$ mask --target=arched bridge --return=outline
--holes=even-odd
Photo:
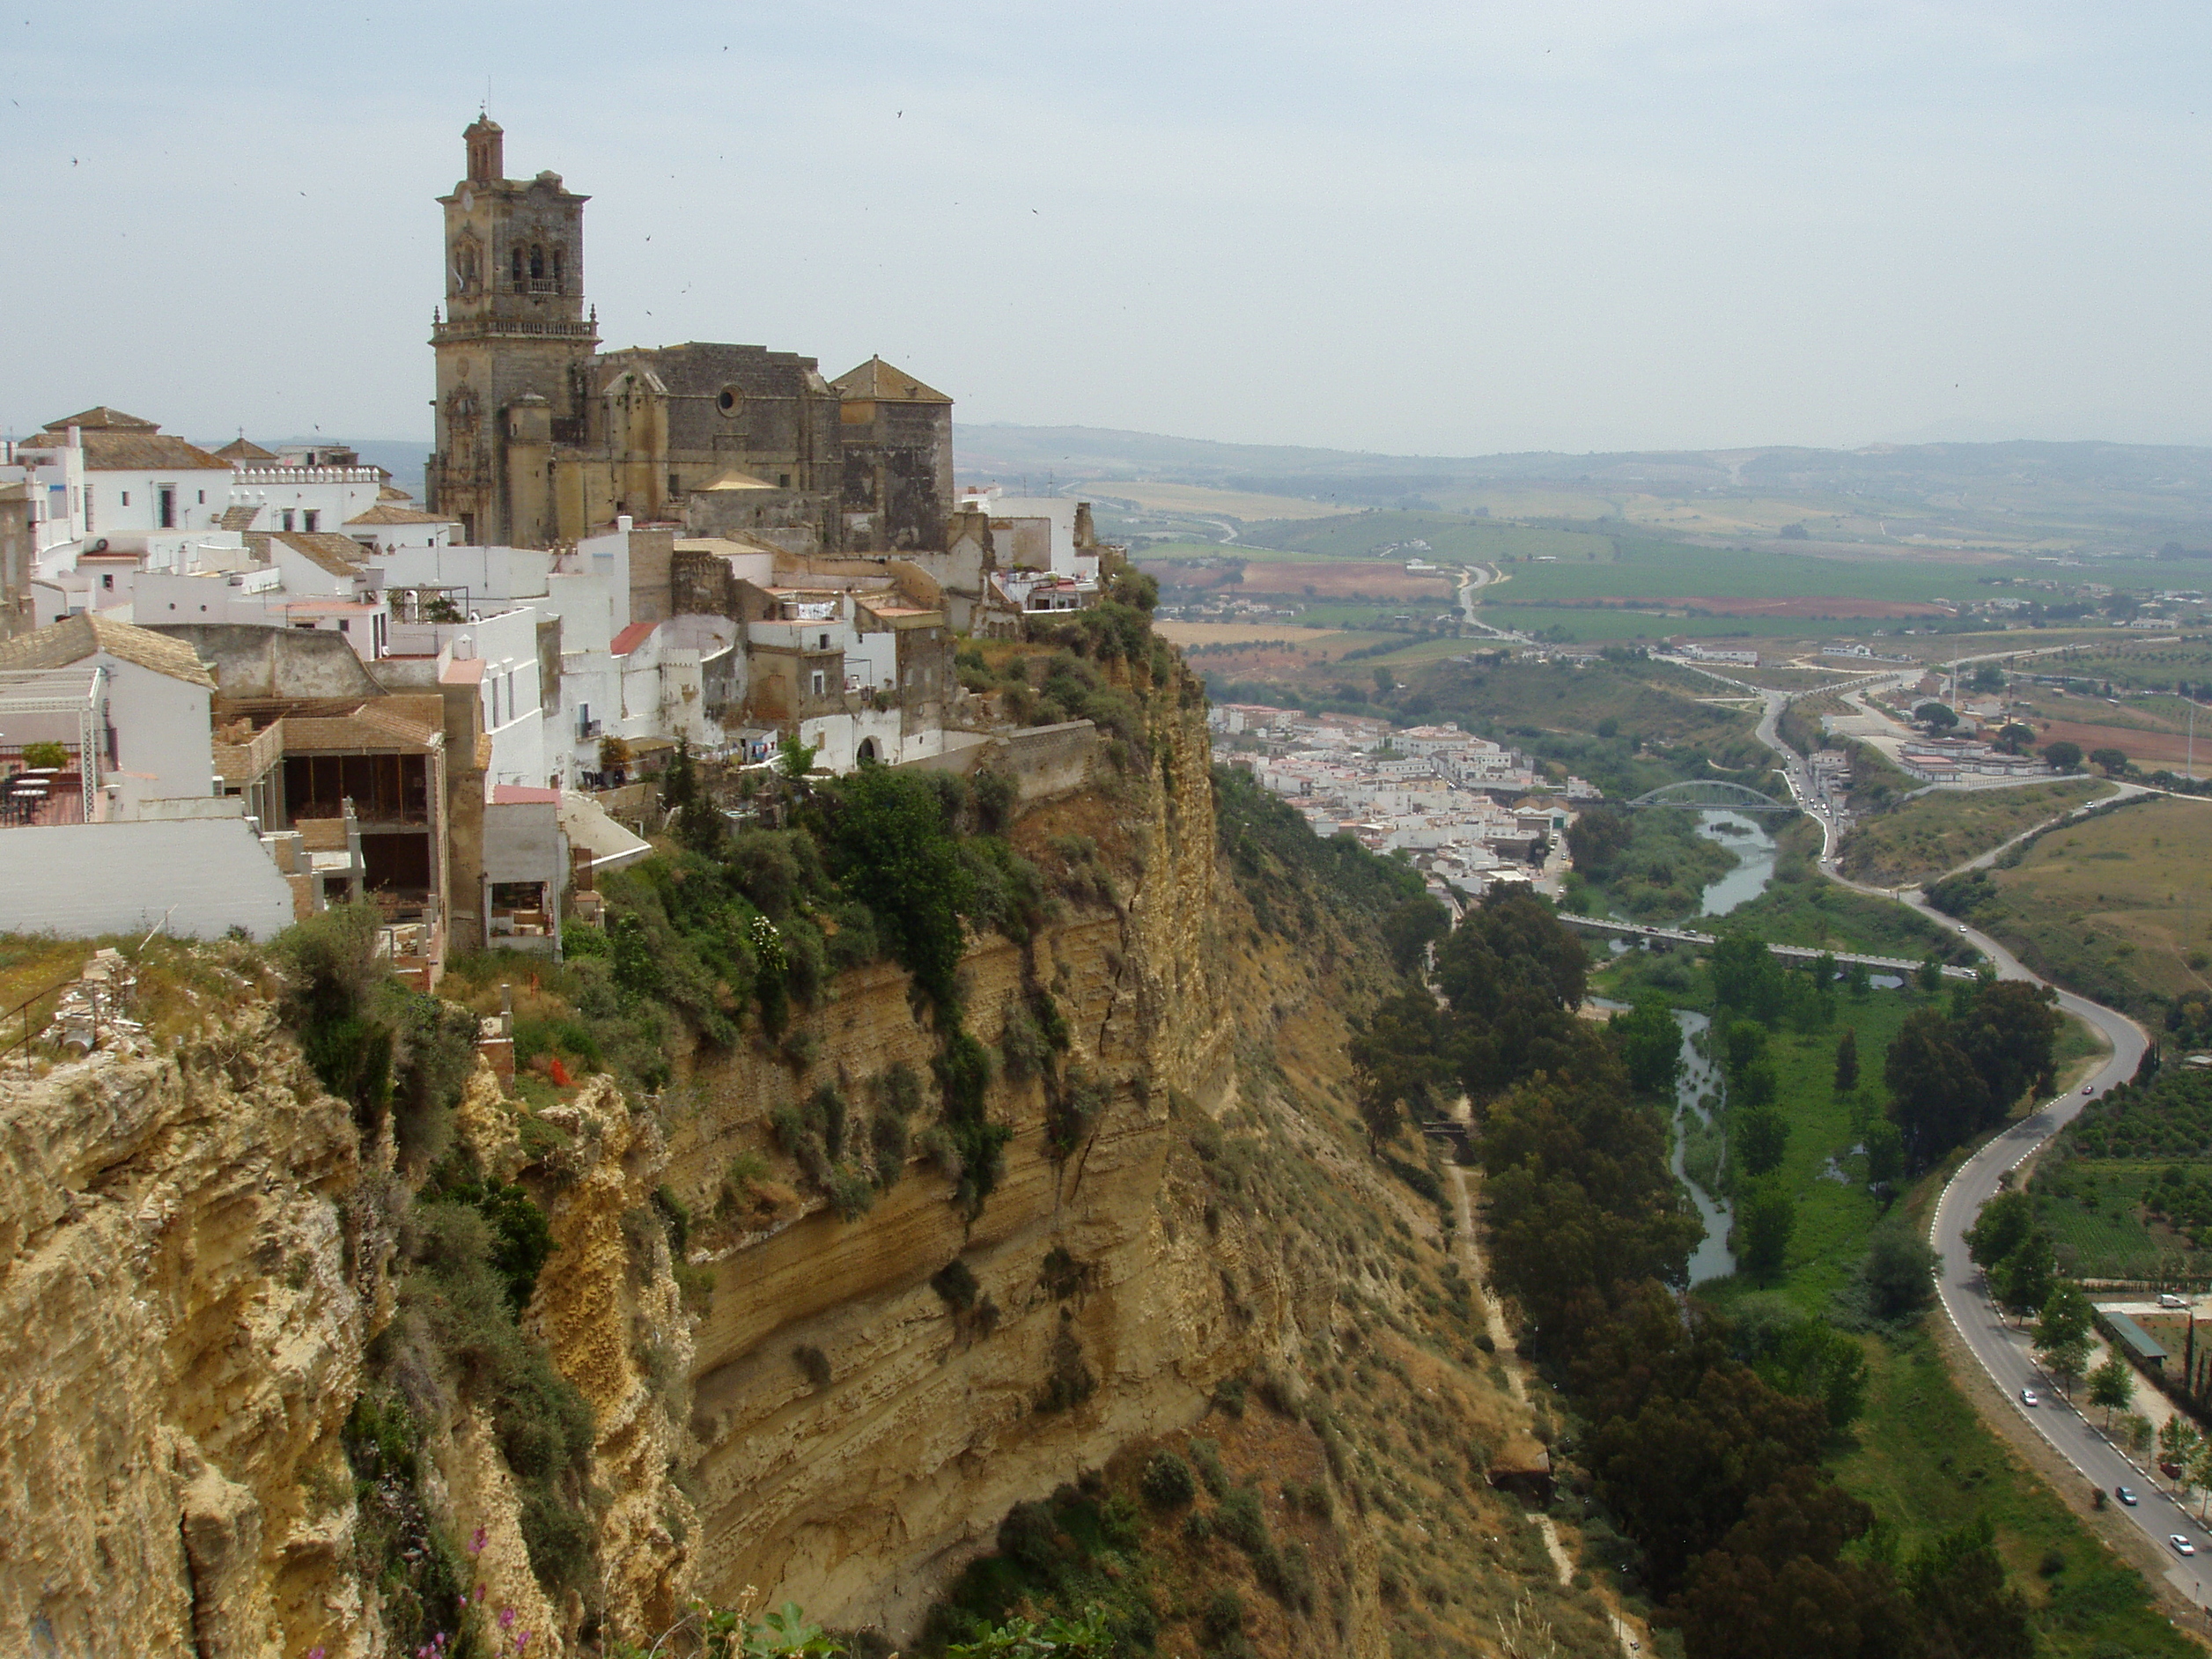
[[[1722,780],[1700,779],[1669,785],[1649,792],[1626,803],[1632,807],[1670,807],[1697,810],[1727,810],[1747,813],[1797,811],[1789,802],[1778,800],[1748,785]]]

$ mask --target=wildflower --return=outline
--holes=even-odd
[[[532,1633],[527,1628],[519,1633],[515,1639],[515,1650],[518,1655],[522,1654],[531,1640]]]
[[[488,1539],[487,1530],[480,1525],[474,1532],[468,1546],[468,1553],[473,1557],[481,1553],[486,1545]]]
[[[516,1616],[515,1611],[511,1607],[502,1607],[497,1615],[499,1626],[503,1632],[511,1630],[514,1623]]]

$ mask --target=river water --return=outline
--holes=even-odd
[[[1729,811],[1702,811],[1696,833],[1729,849],[1737,858],[1737,866],[1703,889],[1700,914],[1708,917],[1723,916],[1759,896],[1773,879],[1777,852],[1775,840],[1755,818]]]
[[[1717,1099],[1721,1087],[1716,1067],[1695,1047],[1694,1039],[1709,1027],[1709,1018],[1700,1012],[1674,1010],[1683,1037],[1671,1167],[1690,1194],[1705,1225],[1705,1235],[1692,1253],[1688,1268],[1692,1284],[1729,1275],[1736,1268],[1726,1242],[1732,1221],[1728,1209],[1691,1180],[1685,1171],[1685,1129],[1691,1121],[1709,1124],[1712,1117],[1703,1102],[1707,1095]]]

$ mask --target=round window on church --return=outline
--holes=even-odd
[[[733,385],[726,385],[717,394],[716,402],[718,409],[724,417],[734,417],[741,411],[744,400],[744,394],[741,388]]]

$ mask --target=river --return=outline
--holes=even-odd
[[[1685,1132],[1692,1121],[1708,1125],[1712,1117],[1702,1102],[1708,1095],[1717,1099],[1721,1088],[1716,1067],[1695,1045],[1695,1038],[1710,1026],[1708,1016],[1692,1010],[1674,1010],[1683,1037],[1671,1168],[1689,1192],[1704,1223],[1705,1235],[1690,1258],[1689,1270],[1692,1284],[1732,1274],[1736,1266],[1726,1242],[1732,1221],[1728,1209],[1687,1177],[1685,1168],[1686,1137]]]
[[[1701,812],[1697,835],[1727,847],[1737,858],[1736,866],[1704,888],[1701,899],[1701,914],[1707,917],[1723,916],[1759,896],[1773,877],[1777,850],[1773,838],[1753,817],[1724,810]]]

